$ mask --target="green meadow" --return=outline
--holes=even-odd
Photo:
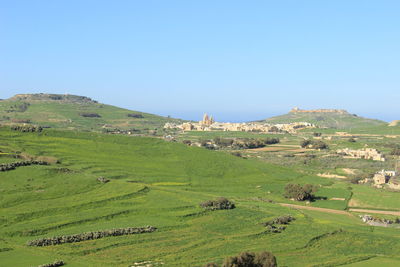
[[[221,263],[225,257],[235,255],[242,251],[271,251],[277,258],[279,266],[376,266],[397,266],[400,261],[400,229],[367,226],[355,215],[338,214],[284,207],[277,203],[305,204],[291,201],[282,197],[283,189],[287,183],[311,183],[318,186],[318,199],[308,205],[344,211],[352,199],[358,200],[361,206],[400,210],[399,193],[383,191],[325,178],[251,158],[245,159],[223,152],[188,146],[175,142],[168,142],[158,138],[138,137],[54,130],[46,130],[41,133],[23,133],[0,128],[0,163],[19,161],[12,157],[22,152],[33,156],[54,157],[60,161],[56,164],[26,166],[0,173],[0,266],[35,266],[60,260],[66,261],[67,266],[131,266],[137,263],[151,261],[154,266],[203,266],[209,262]],[[157,227],[157,232],[111,237],[87,241],[43,247],[26,246],[27,241],[40,238],[127,227],[140,227],[148,225]],[[297,218],[280,233],[268,233],[262,223],[287,213]],[[198,204],[220,196],[226,197],[236,203],[236,208],[231,210],[205,211]],[[110,179],[109,183],[99,183],[98,176]],[[344,202],[330,199],[345,198]]]

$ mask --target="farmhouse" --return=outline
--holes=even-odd
[[[337,150],[337,153],[343,155],[347,156],[351,158],[366,159],[370,159],[376,161],[385,161],[385,159],[384,155],[379,152],[378,150],[371,148],[367,148],[356,150],[354,150],[347,148],[343,149],[341,149]]]

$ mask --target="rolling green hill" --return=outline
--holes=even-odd
[[[45,94],[21,94],[8,99],[0,101],[0,124],[6,125],[18,123],[27,123],[56,128],[75,130],[92,130],[99,131],[103,129],[119,129],[123,130],[134,129],[150,129],[161,128],[167,122],[180,121],[151,114],[124,109],[109,105],[99,103],[87,97],[71,95]]]
[[[319,188],[318,199],[308,205],[315,207],[328,207],[343,212],[350,197],[362,190],[352,190],[347,183],[333,182],[324,178],[309,175],[253,159],[243,159],[223,152],[213,151],[148,137],[135,137],[46,129],[40,133],[23,133],[0,127],[0,165],[22,160],[15,157],[28,156],[51,160],[51,165],[22,166],[12,170],[0,172],[0,266],[35,266],[60,260],[66,261],[67,266],[147,266],[148,261],[153,266],[203,266],[209,262],[221,263],[225,257],[237,254],[242,251],[270,251],[277,257],[279,266],[335,266],[367,262],[372,266],[381,259],[388,266],[395,266],[399,263],[400,235],[399,229],[365,226],[357,216],[296,209],[282,206],[278,202],[294,203],[282,197],[283,188],[288,182],[316,184]],[[154,233],[105,237],[100,239],[42,247],[28,246],[27,242],[41,238],[128,227],[141,227],[148,225],[158,227]],[[221,196],[227,197],[236,204],[236,209],[209,211],[203,210],[198,203]],[[280,233],[270,233],[262,223],[287,213],[297,218]],[[387,193],[371,188],[368,192],[369,202],[375,198],[384,199]],[[393,203],[398,203],[398,195],[389,192]],[[108,183],[98,182],[99,177],[110,179]],[[346,201],[331,200],[335,197],[345,198]],[[365,188],[361,184],[353,187]]]
[[[361,117],[357,116],[358,115],[348,113],[347,111],[339,110],[336,112],[296,112],[292,110],[292,111],[284,115],[277,116],[266,119],[265,122],[272,123],[279,123],[302,122],[307,122],[312,123],[320,127],[325,127],[338,129],[342,129],[363,128],[377,126],[385,126],[389,125],[386,122],[378,120]]]

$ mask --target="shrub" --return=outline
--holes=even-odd
[[[230,201],[227,198],[221,197],[215,200],[210,200],[200,203],[200,206],[203,208],[210,210],[218,210],[229,209],[233,209],[235,208],[235,204]]]
[[[265,144],[267,145],[280,143],[280,139],[278,138],[271,138],[267,137],[269,138],[264,139],[264,144]]]
[[[290,222],[295,220],[295,218],[293,216],[289,215],[283,215],[285,216],[281,216],[274,218],[274,219],[264,223],[265,226],[269,225],[278,224],[288,224]]]
[[[80,116],[90,118],[99,118],[102,116],[96,113],[92,113],[84,112],[83,113],[79,113]]]
[[[327,149],[329,148],[327,144],[322,141],[319,140],[315,141],[307,139],[301,141],[300,146],[303,148],[323,149]]]
[[[351,178],[350,179],[350,183],[354,184],[358,184],[360,180],[364,180],[363,179],[362,177],[353,177]]]
[[[235,151],[237,152],[231,152],[231,154],[237,157],[243,157],[243,155],[239,152]]]
[[[284,216],[277,217],[272,220],[271,220],[264,223],[262,224],[267,227],[267,232],[276,233],[281,233],[284,229],[285,231],[286,227],[281,225],[286,225],[290,222],[296,219],[290,215],[286,215]],[[276,226],[276,224],[280,225],[281,226]]]
[[[312,142],[311,140],[306,139],[302,141],[301,140],[300,146],[303,148],[305,148],[309,146]]]
[[[312,148],[315,149],[328,149],[328,145],[322,141],[319,140],[317,141],[312,142]]]
[[[242,252],[237,256],[230,257],[226,258],[222,266],[223,267],[277,267],[277,264],[275,256],[272,253],[265,251],[257,253],[251,252]]]
[[[98,179],[97,177],[97,181],[101,182],[102,183],[108,183],[110,180],[103,177],[99,177]]]
[[[397,147],[393,149],[390,154],[393,155],[400,156],[400,148],[398,147]]]
[[[316,187],[310,184],[305,184],[307,185],[302,186],[298,184],[287,184],[284,189],[284,197],[287,198],[294,199],[298,201],[311,200],[313,200],[315,196],[312,194],[318,191]]]
[[[224,147],[228,147],[232,145],[234,141],[233,139],[223,138],[217,137],[213,139],[214,143],[219,146]]]
[[[187,145],[191,145],[192,144],[191,140],[183,140],[182,143]]]
[[[129,117],[134,118],[143,118],[145,117],[141,114],[133,113],[131,113],[126,115]]]
[[[42,132],[43,130],[44,129],[40,126],[23,125],[13,125],[15,126],[11,126],[11,130],[23,132]]]

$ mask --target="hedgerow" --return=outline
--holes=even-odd
[[[28,241],[27,244],[29,246],[46,246],[57,245],[67,243],[72,243],[103,238],[105,237],[116,236],[128,235],[135,234],[148,233],[153,232],[157,230],[157,228],[152,226],[148,226],[144,227],[133,228],[133,227],[114,229],[101,231],[89,232],[71,235],[65,236],[59,236]]]

